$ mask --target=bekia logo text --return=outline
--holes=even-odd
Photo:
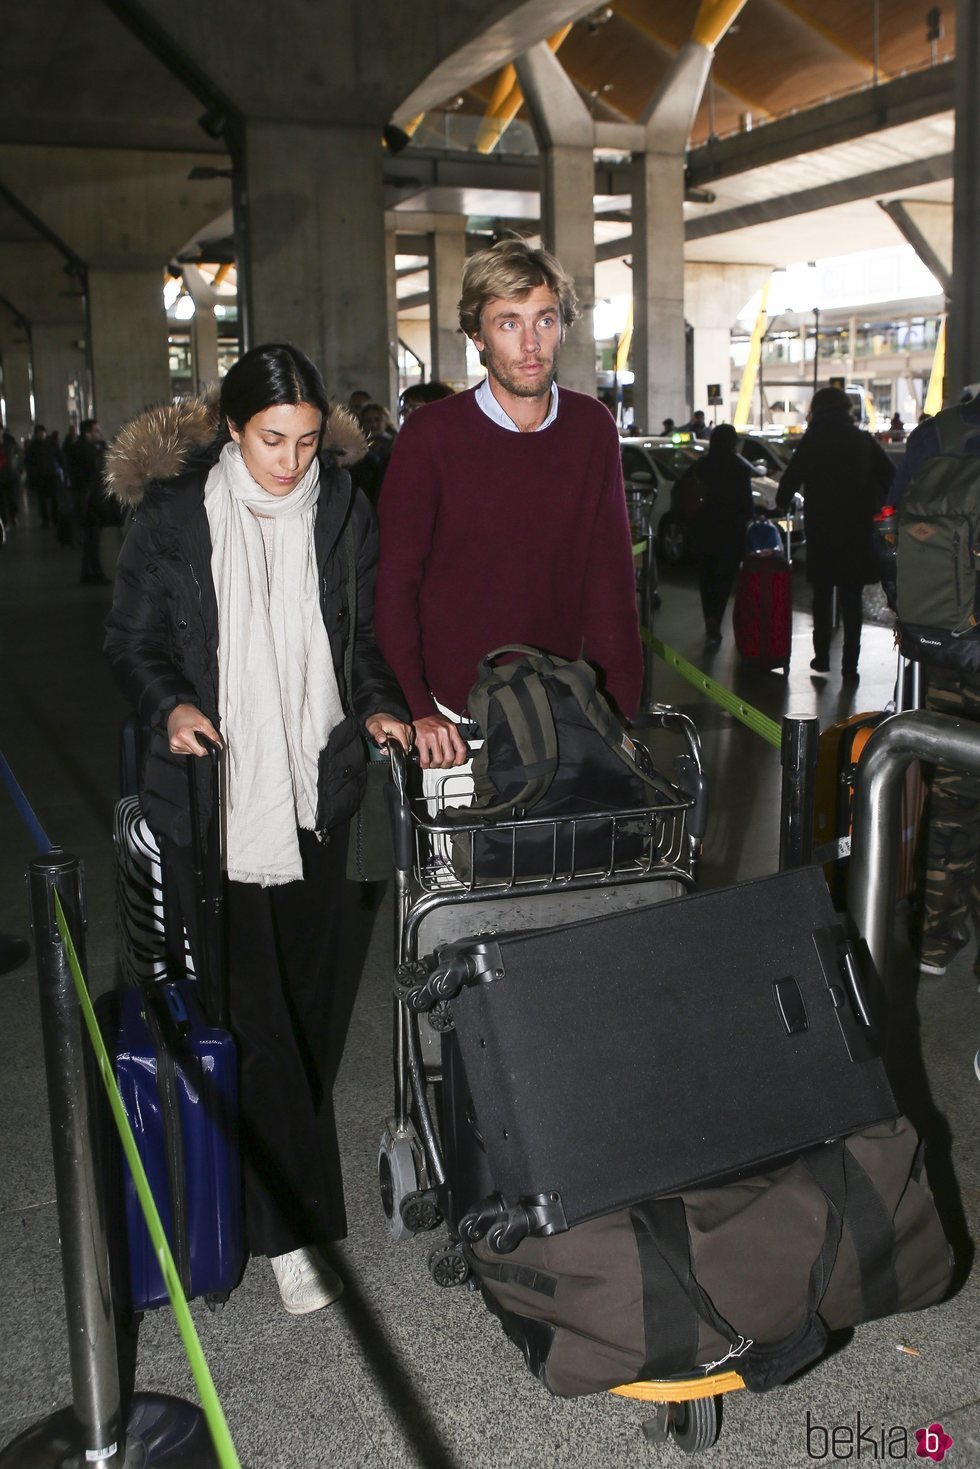
[[[867,1460],[881,1462],[906,1460],[910,1458],[941,1464],[952,1448],[954,1442],[938,1422],[917,1430],[911,1435],[903,1425],[874,1426],[865,1422],[858,1411],[854,1423],[826,1426],[814,1420],[808,1409],[806,1416],[806,1445],[808,1458],[817,1461]]]

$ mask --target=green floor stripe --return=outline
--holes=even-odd
[[[189,1309],[118,1088],[112,1064],[97,1022],[89,993],[79,963],[59,896],[55,890],[54,903],[56,922],[63,943],[85,1022],[96,1056],[98,1067],[131,1172],[153,1246],[157,1256],[221,1469],[242,1469]]]
[[[641,636],[646,644],[666,663],[673,668],[693,686],[713,700],[757,734],[777,748],[781,748],[782,739],[780,726],[690,663],[680,654],[657,638],[647,628],[641,628]]]

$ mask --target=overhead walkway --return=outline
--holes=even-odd
[[[369,907],[352,887],[347,971],[357,995],[336,1091],[347,1178],[350,1237],[336,1252],[348,1291],[339,1304],[302,1320],[285,1316],[267,1262],[254,1261],[228,1305],[217,1315],[195,1302],[192,1313],[243,1465],[276,1469],[620,1469],[683,1462],[674,1448],[650,1448],[640,1433],[643,1405],[607,1396],[571,1402],[553,1400],[539,1387],[474,1294],[434,1287],[426,1269],[431,1237],[393,1246],[384,1229],[375,1176],[377,1142],[390,1104],[390,911],[386,897]],[[84,860],[88,905],[88,977],[98,991],[113,979],[113,888],[110,831],[117,781],[117,733],[125,705],[109,682],[98,649],[110,592],[78,585],[76,557],[27,521],[0,554],[3,702],[0,711],[0,745],[51,837]],[[800,1380],[764,1398],[737,1391],[725,1398],[722,1436],[705,1464],[722,1469],[770,1464],[800,1469],[819,1456],[824,1428],[856,1457],[857,1434],[864,1431],[862,1458],[905,1428],[915,1462],[914,1429],[939,1421],[954,1441],[950,1467],[980,1465],[980,1285],[976,1271],[954,1300],[926,1312],[859,1328],[853,1341]],[[71,1399],[33,960],[0,983],[0,1445]],[[900,990],[909,1102],[932,1143],[943,1202],[961,1250],[980,1229],[980,1090],[971,1063],[980,1038],[980,1008],[968,957],[943,979],[914,984],[903,966]],[[774,870],[778,840],[778,751],[661,668],[656,693],[696,717],[714,793],[703,881],[712,884]],[[887,629],[867,627],[859,688],[844,695],[833,675],[822,688],[809,679],[809,620],[799,611],[791,677],[740,675],[730,638],[705,662],[696,590],[689,573],[666,576],[658,636],[766,713],[817,712],[825,724],[857,708],[880,708],[891,692],[893,657]],[[136,1357],[136,1385],[194,1399],[194,1388],[171,1314],[163,1310],[144,1319]],[[26,933],[25,869],[31,846],[5,795],[0,793],[0,931]]]

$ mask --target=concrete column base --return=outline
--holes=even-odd
[[[634,412],[637,432],[658,433],[662,422],[667,416],[680,423],[688,418],[691,406],[687,398],[684,299],[684,157],[681,151],[674,153],[647,152],[635,155],[633,169],[633,258],[634,314],[633,362],[634,366]]]

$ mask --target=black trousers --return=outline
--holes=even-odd
[[[344,899],[347,826],[334,830],[330,844],[323,847],[310,832],[299,832],[305,879],[271,888],[234,882],[228,884],[230,1026],[239,1047],[242,1139],[245,1177],[246,1232],[252,1255],[278,1255],[297,1248],[344,1237],[346,1222],[338,1145],[330,1087],[324,1074],[334,1018],[340,921]]]
[[[699,589],[703,615],[706,622],[721,622],[727,606],[739,567],[739,557],[710,555],[701,555],[699,566]]]
[[[862,599],[863,583],[835,583],[831,581],[813,581],[812,586],[813,630],[813,645],[815,658],[820,662],[829,665],[830,643],[833,632],[832,609],[835,584],[843,629],[842,670],[856,673],[859,660],[863,614]]]

